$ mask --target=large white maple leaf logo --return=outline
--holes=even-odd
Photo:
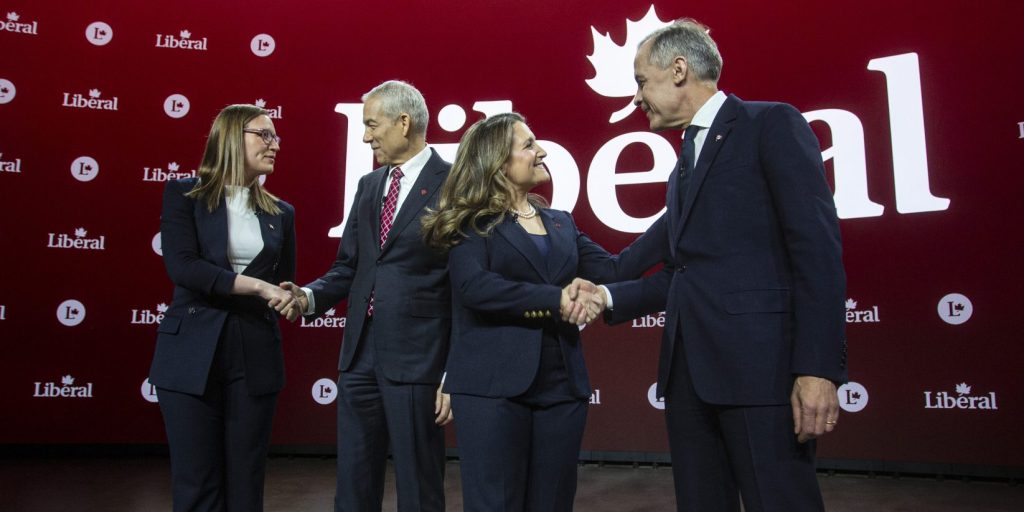
[[[587,56],[595,70],[595,77],[586,80],[587,85],[598,94],[608,97],[633,97],[637,91],[633,71],[633,62],[638,44],[645,37],[654,31],[672,23],[658,19],[653,3],[646,15],[638,21],[626,20],[627,35],[626,42],[621,46],[615,44],[608,32],[601,34],[595,27],[591,26],[594,43],[593,54]],[[610,116],[609,123],[616,123],[630,114],[636,108],[630,99],[630,103]]]

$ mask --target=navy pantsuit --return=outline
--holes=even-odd
[[[644,279],[609,285],[615,305],[610,317],[614,322],[665,309],[666,320],[658,373],[658,394],[666,398],[666,413],[679,510],[739,510],[735,489],[741,490],[746,510],[818,510],[822,508],[814,472],[813,444],[796,444],[789,401],[795,376],[812,375],[843,383],[846,378],[844,305],[845,282],[838,222],[816,138],[799,112],[787,104],[744,101],[729,95],[710,126],[684,198],[679,198],[677,173],[669,179],[666,214],[620,256],[647,266],[664,261],[664,270]]]
[[[467,228],[467,237],[452,248],[449,260],[453,297],[453,333],[445,390],[451,394],[457,430],[466,511],[571,510],[576,487],[576,468],[591,390],[577,326],[560,321],[561,289],[577,276],[600,281],[616,280],[617,262],[577,229],[569,213],[540,209],[540,215],[549,237],[549,252],[543,256],[529,234],[508,215],[486,238]]]
[[[228,261],[227,209],[223,202],[211,213],[203,202],[184,196],[196,184],[195,178],[169,182],[165,188],[161,221],[161,237],[165,266],[175,287],[173,300],[159,327],[156,348],[150,372],[150,382],[157,387],[171,454],[174,511],[237,510],[262,510],[263,475],[277,393],[284,386],[284,367],[278,316],[261,298],[230,295],[236,275]],[[295,266],[294,209],[281,200],[281,214],[257,213],[264,246],[242,274],[274,283],[294,279]]]
[[[448,353],[451,316],[447,260],[422,242],[420,219],[428,206],[436,206],[437,194],[451,166],[431,149],[431,155],[396,215],[385,244],[380,246],[382,198],[387,185],[388,167],[381,167],[360,179],[335,260],[329,271],[305,287],[313,291],[316,318],[345,298],[348,302],[346,326],[339,359],[338,430],[338,469],[335,508],[340,511],[380,510],[388,447],[390,443],[397,477],[398,509],[402,511],[444,511],[443,471],[445,459],[443,429],[435,424],[434,403]],[[373,318],[366,316],[371,294],[374,301]]]

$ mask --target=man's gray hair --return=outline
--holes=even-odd
[[[698,80],[717,83],[721,73],[723,62],[716,43],[709,35],[709,28],[690,18],[677,20],[668,26],[654,31],[642,40],[639,46],[643,46],[646,42],[651,41],[650,52],[648,56],[649,63],[661,69],[667,68],[677,56],[685,57],[689,69]]]
[[[429,116],[424,98],[418,89],[406,82],[397,80],[389,80],[373,88],[362,96],[361,100],[365,103],[371,98],[380,100],[383,114],[392,119],[397,119],[400,114],[405,113],[409,115],[412,121],[410,133],[419,134],[425,137]]]

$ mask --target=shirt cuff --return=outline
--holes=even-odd
[[[598,287],[604,291],[606,298],[606,309],[610,311],[613,309],[613,299],[609,289],[604,285],[598,285]]]
[[[301,287],[301,290],[305,293],[307,300],[308,305],[306,309],[303,313],[305,315],[310,315],[314,313],[315,309],[315,304],[314,295],[311,289],[306,287]]]

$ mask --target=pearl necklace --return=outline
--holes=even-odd
[[[516,218],[528,219],[532,218],[536,216],[538,212],[536,208],[530,203],[530,210],[527,212],[521,212],[514,208],[510,208],[510,210]]]

